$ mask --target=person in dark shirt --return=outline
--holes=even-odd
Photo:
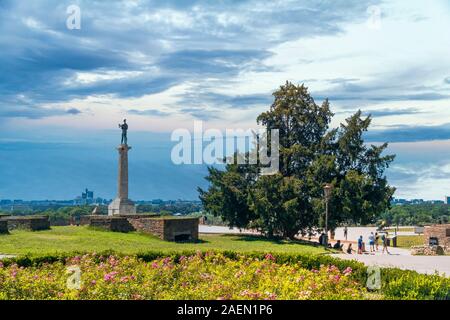
[[[352,254],[353,250],[352,248],[352,244],[350,242],[347,248],[347,254]]]
[[[333,249],[342,250],[342,246],[343,246],[340,241],[341,240],[336,240],[338,241],[334,244]]]

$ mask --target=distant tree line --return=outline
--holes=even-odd
[[[137,213],[154,213],[162,215],[170,215],[178,213],[185,215],[197,212],[202,212],[203,208],[202,204],[198,202],[174,202],[172,203],[150,204],[141,204],[137,206]]]
[[[425,203],[423,204],[414,204],[396,205],[382,214],[381,217],[388,225],[414,225],[421,226],[429,224],[436,224],[449,223],[450,219],[450,205],[444,204],[437,204]]]
[[[0,211],[0,215],[3,214],[20,216],[31,215],[45,215],[49,216],[50,222],[53,225],[69,225],[73,218],[91,214],[96,206],[94,205],[81,205],[79,206],[62,206],[48,207],[44,209],[38,207],[32,207],[25,209],[19,209],[11,211]],[[168,204],[166,203],[146,205],[137,205],[137,213],[144,214],[172,215],[178,213],[184,215],[201,212],[202,211],[202,207],[201,203],[191,202],[176,202]],[[100,205],[98,214],[107,214],[108,210],[106,205]]]

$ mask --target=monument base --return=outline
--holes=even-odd
[[[120,215],[135,215],[136,213],[136,207],[133,201],[129,200],[131,199],[116,198],[108,207],[108,214],[109,216]]]

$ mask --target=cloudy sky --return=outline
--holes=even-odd
[[[113,198],[115,193],[116,163],[114,147],[120,134],[116,124],[126,116],[130,125],[130,143],[134,147],[130,156],[130,192],[133,199],[172,198],[195,199],[197,185],[204,186],[205,167],[196,165],[174,166],[170,160],[170,131],[179,128],[192,129],[194,120],[203,120],[205,127],[222,129],[255,127],[255,117],[270,106],[272,92],[287,80],[305,84],[318,102],[328,97],[335,113],[334,127],[358,108],[374,117],[368,141],[391,141],[389,151],[398,155],[388,174],[391,184],[398,188],[396,197],[438,199],[450,194],[450,6],[449,0],[418,1],[340,0],[256,1],[42,1],[22,1],[0,0],[0,172],[2,179],[0,198],[44,199],[73,198],[85,187],[93,188],[98,196]],[[72,4],[80,7],[81,29],[71,29],[66,26]]]

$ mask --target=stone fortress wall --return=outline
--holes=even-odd
[[[113,216],[85,216],[82,221],[84,225],[89,219],[89,226],[117,232],[126,232],[137,231],[154,235],[163,240],[170,241],[198,241],[198,232],[199,218],[192,218],[154,217],[150,217],[147,215],[135,215]]]
[[[2,229],[1,224],[7,224],[7,230],[21,229],[33,231],[46,230],[50,230],[50,222],[48,216],[5,216],[0,218],[0,230]]]

